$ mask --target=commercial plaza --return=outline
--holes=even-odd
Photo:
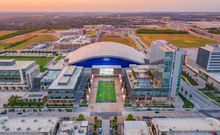
[[[35,75],[33,78],[33,84],[35,84],[35,79],[40,84],[39,88],[42,88],[40,81],[41,82],[51,81],[47,85],[43,84],[44,91],[48,91],[48,104],[57,104],[72,103],[71,108],[72,112],[63,112],[63,108],[60,109],[54,108],[62,112],[47,112],[46,111],[39,115],[43,116],[78,117],[77,115],[81,114],[99,119],[104,118],[103,125],[114,116],[120,116],[120,121],[124,128],[125,135],[133,133],[147,134],[151,133],[158,135],[162,132],[170,133],[171,131],[167,130],[173,128],[172,131],[176,133],[180,132],[179,130],[183,130],[182,132],[201,133],[205,132],[212,133],[212,127],[214,131],[218,133],[219,121],[215,119],[203,118],[195,119],[191,117],[200,117],[194,113],[196,112],[179,112],[166,110],[166,108],[158,114],[153,111],[145,112],[134,110],[136,103],[159,104],[169,104],[175,102],[177,99],[177,95],[180,89],[180,79],[184,57],[184,52],[165,41],[156,40],[152,43],[147,56],[133,48],[122,44],[111,42],[102,42],[88,45],[70,53],[63,59],[62,68],[58,69],[50,69],[45,74],[46,76]],[[202,127],[197,130],[198,126],[192,125],[193,129],[192,130],[182,129],[179,126],[177,131],[174,126],[178,127],[180,122],[185,123],[184,119],[172,119],[166,118],[171,124],[174,120],[175,123],[169,125],[164,129],[160,127],[156,129],[147,125],[146,121],[141,121],[146,114],[152,116],[150,121],[154,123],[155,126],[161,126],[162,118],[152,119],[161,115],[166,115],[162,117],[181,117],[186,116],[195,123],[202,122],[203,125],[214,124],[205,130],[204,132]],[[88,129],[83,123],[87,122],[84,122],[69,121],[61,123],[62,125],[58,131],[63,134],[74,129],[75,133],[86,133]],[[138,121],[125,121],[124,117],[129,113],[133,113]],[[78,99],[82,99],[87,101],[87,106],[80,107],[80,104],[76,104]],[[131,104],[130,108],[123,107],[127,99]],[[29,130],[28,121],[28,119],[24,129],[25,130]],[[20,127],[17,127],[16,132],[22,132],[24,128],[20,131]],[[42,110],[48,110],[43,108]],[[5,132],[11,132],[3,130]]]
[[[10,60],[4,61],[0,61],[0,71],[3,77],[7,75],[18,75],[12,81],[9,76],[0,79],[0,86],[3,88],[18,90],[17,85],[21,88],[25,86],[26,89],[31,89],[34,87],[40,88],[41,90],[48,91],[48,97],[49,101],[57,102],[62,101],[68,101],[72,102],[76,99],[76,94],[79,88],[86,85],[82,81],[91,83],[91,85],[87,87],[87,98],[92,98],[92,92],[96,92],[93,87],[97,87],[97,83],[103,80],[108,81],[112,80],[114,84],[113,89],[115,90],[112,92],[118,95],[116,97],[130,98],[132,100],[148,100],[152,101],[157,100],[164,101],[175,100],[179,86],[183,60],[184,56],[183,52],[174,46],[165,41],[158,40],[153,42],[151,48],[150,46],[148,56],[137,50],[129,46],[123,44],[111,42],[99,42],[82,47],[68,54],[63,60],[63,68],[51,70],[44,73],[39,73],[39,66],[32,62]]]
[[[183,63],[184,53],[180,50],[167,42],[158,40],[153,42],[151,49],[150,47],[152,53],[147,56],[133,48],[126,45],[121,44],[112,42],[102,42],[89,45],[81,48],[69,54],[64,60],[70,65],[80,66],[84,67],[84,72],[89,75],[92,80],[97,77],[101,80],[101,78],[112,77],[119,77],[121,82],[123,86],[119,86],[125,98],[126,95],[132,98],[147,98],[154,97],[158,100],[163,98],[167,100],[175,99],[180,82],[180,78],[182,63]],[[143,71],[134,70],[134,67],[141,69],[152,75],[147,77],[145,72],[141,73]],[[157,82],[157,84],[150,84],[153,82]],[[158,99],[155,97],[159,97]]]

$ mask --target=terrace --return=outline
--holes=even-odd
[[[142,68],[132,68],[127,70],[127,74],[130,85],[133,88],[157,88],[162,86],[161,79],[162,81],[162,68],[154,66],[150,66],[146,67],[146,66]]]

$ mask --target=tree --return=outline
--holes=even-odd
[[[126,121],[127,120],[130,121],[135,120],[134,116],[132,114],[128,114],[127,117]]]
[[[85,120],[85,116],[82,114],[79,115],[77,120],[80,121],[84,121]]]

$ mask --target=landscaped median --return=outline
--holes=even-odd
[[[181,99],[182,99],[184,103],[183,108],[193,108],[194,106],[194,104],[187,99],[187,98],[180,93],[178,94]]]
[[[217,91],[215,87],[209,84],[206,84],[206,87],[201,89],[199,89],[201,93],[208,97],[209,98],[215,101],[212,102],[215,102],[220,105],[220,92],[218,90]]]
[[[23,100],[21,97],[17,96],[11,96],[9,99],[7,104],[4,104],[4,107],[7,108],[43,108],[45,103],[47,100],[46,96],[43,100],[38,99],[40,100],[35,99],[31,100]]]
[[[185,72],[182,72],[182,79],[186,82],[194,86],[200,85],[187,73]]]

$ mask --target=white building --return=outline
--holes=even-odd
[[[149,129],[146,122],[144,121],[124,121],[124,135],[148,135],[149,133]]]
[[[164,73],[162,78],[163,86],[165,87],[169,87],[170,91],[169,92],[170,97],[175,97],[179,88],[181,76],[183,60],[184,58],[184,52],[175,46],[171,44],[166,41],[160,40],[157,40],[153,41],[151,46],[149,49],[149,61],[151,65],[155,65],[162,64],[163,66],[163,71]]]
[[[63,121],[60,125],[60,127],[57,133],[57,135],[71,135],[69,134],[74,135],[87,135],[88,129],[88,121]]]
[[[16,61],[13,59],[9,60],[0,60],[0,90],[30,90],[33,86],[33,78],[39,74],[40,73],[39,69],[39,65],[35,64],[37,63],[33,61]]]
[[[68,66],[64,67],[62,71],[61,71],[57,77],[49,87],[48,90],[48,97],[49,101],[57,101],[64,100],[73,101],[74,99],[79,86],[82,78],[82,73],[83,67],[73,66]]]
[[[152,124],[151,129],[150,131],[152,135],[193,135],[216,135],[220,134],[220,121],[216,119],[212,118],[155,118],[152,120]]]
[[[1,124],[0,133],[2,135],[55,135],[56,131],[57,125],[60,119],[57,117],[19,117],[9,118],[5,117],[1,119],[0,120]]]

